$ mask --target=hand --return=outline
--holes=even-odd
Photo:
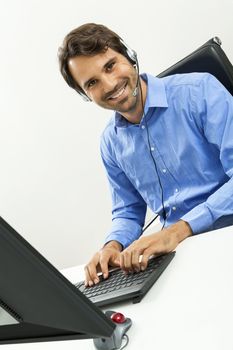
[[[104,278],[108,278],[109,273],[108,269],[109,265],[114,267],[120,265],[120,253],[122,249],[122,248],[121,244],[116,241],[110,241],[110,242],[106,244],[103,248],[94,255],[90,261],[85,267],[85,286],[93,286],[91,285],[96,284],[99,282],[99,278],[97,273],[102,271],[103,275]]]
[[[151,255],[159,255],[173,251],[181,241],[192,234],[191,228],[186,222],[181,220],[167,228],[160,231],[147,236],[142,237],[135,241],[126,249],[120,254],[120,267],[126,272],[139,272],[140,270],[144,270],[147,266],[148,260]],[[141,254],[142,256],[141,263],[139,259]]]

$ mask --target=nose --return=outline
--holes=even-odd
[[[104,74],[102,78],[102,85],[103,93],[107,93],[112,91],[116,87],[117,83],[116,79],[112,76],[114,75],[106,74]]]

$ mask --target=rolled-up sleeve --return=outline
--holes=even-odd
[[[215,77],[209,74],[205,74],[202,83],[196,91],[195,97],[193,101],[196,111],[196,118],[198,118],[200,127],[202,128],[204,135],[208,142],[215,146],[218,151],[220,160],[224,171],[229,179],[217,190],[208,197],[206,201],[195,207],[183,216],[181,219],[189,223],[194,234],[203,232],[214,228],[214,224],[219,218],[233,216],[233,97]]]

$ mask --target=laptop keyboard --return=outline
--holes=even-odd
[[[110,271],[108,279],[103,279],[102,275],[99,276],[100,282],[97,284],[90,287],[85,287],[84,281],[80,282],[75,285],[84,295],[99,306],[108,304],[107,300],[109,297],[109,303],[122,299],[126,299],[127,294],[132,294],[130,291],[138,292],[140,295],[140,290],[144,288],[145,289],[144,294],[158,278],[163,271],[167,266],[173,257],[175,252],[174,252],[150,259],[147,266],[146,270],[135,273],[131,273],[125,274],[121,269],[117,269]]]

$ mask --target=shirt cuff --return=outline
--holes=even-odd
[[[214,220],[210,210],[208,208],[205,204],[206,203],[202,203],[194,208],[186,214],[180,218],[182,220],[187,222],[190,226],[192,230],[193,234],[197,234],[211,230],[213,227]]]
[[[114,240],[120,243],[123,247],[123,249],[127,248],[133,241],[139,238],[142,232],[142,227],[136,222],[129,219],[117,218],[113,220],[111,230],[105,239],[104,244],[108,243],[110,241]]]

